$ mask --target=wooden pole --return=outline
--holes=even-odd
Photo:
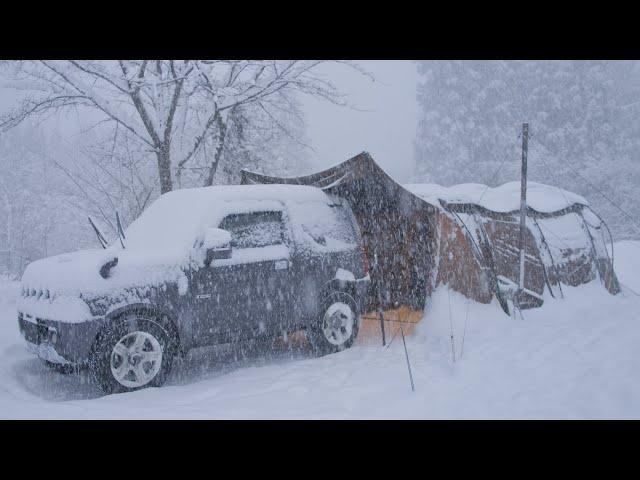
[[[524,282],[525,268],[525,251],[526,213],[527,206],[526,201],[527,177],[527,160],[529,123],[523,123],[522,128],[522,153],[521,176],[521,194],[520,217],[520,243],[519,247],[520,251],[519,287],[522,292],[525,286]]]
[[[386,344],[386,338],[384,322],[384,317],[382,303],[381,284],[380,284],[382,276],[379,274],[378,263],[378,258],[377,253],[374,253],[374,270],[376,277],[376,282],[378,305],[378,312],[380,324],[382,339],[382,345],[385,346]]]

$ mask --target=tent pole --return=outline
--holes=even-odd
[[[382,304],[381,285],[382,275],[379,275],[379,270],[377,246],[377,241],[374,247],[374,256],[373,273],[375,278],[377,299],[378,301],[378,312],[382,338],[382,346],[386,346],[386,339],[384,323],[384,317]],[[376,211],[370,199],[370,192],[365,190],[364,195],[364,202],[367,206],[367,211],[370,212]],[[380,224],[374,224],[368,229],[373,237],[374,232],[379,234],[380,230]]]
[[[376,279],[378,306],[378,311],[380,323],[381,332],[382,336],[382,345],[385,346],[386,344],[386,339],[384,322],[384,318],[382,304],[382,297],[380,289],[380,280],[381,276],[378,276],[376,272]],[[374,270],[378,273],[378,257],[377,253],[374,253]]]

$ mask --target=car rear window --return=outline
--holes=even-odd
[[[335,204],[318,204],[312,214],[301,220],[302,228],[313,240],[318,245],[332,249],[350,248],[358,244],[358,240],[357,233],[354,226],[351,213],[346,206]]]

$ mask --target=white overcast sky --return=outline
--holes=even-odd
[[[359,110],[334,105],[322,100],[306,97],[302,99],[306,115],[307,135],[313,148],[312,157],[319,168],[335,164],[363,151],[368,151],[373,157],[388,173],[399,181],[409,181],[412,174],[414,165],[413,144],[416,132],[417,116],[416,93],[417,74],[415,64],[409,61],[378,61],[357,61],[356,63],[375,76],[375,81],[342,64],[326,64],[321,72],[343,92],[349,95],[348,101]]]

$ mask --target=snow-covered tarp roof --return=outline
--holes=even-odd
[[[509,182],[497,187],[490,188],[482,184],[471,183],[455,185],[450,187],[445,187],[435,184],[404,184],[404,188],[428,202],[437,205],[442,201],[448,204],[471,204],[480,206],[492,211],[503,213],[514,211],[520,209],[520,182]],[[587,201],[581,196],[557,187],[533,182],[527,182],[527,207],[542,213],[550,213],[562,210],[576,204],[588,205]]]
[[[497,187],[490,188],[483,184],[469,183],[446,187],[435,184],[397,184],[373,159],[367,152],[362,153],[319,172],[297,177],[279,177],[243,170],[242,175],[244,184],[282,184],[313,185],[324,190],[330,190],[339,184],[352,181],[356,177],[365,178],[372,176],[385,177],[387,183],[401,187],[423,200],[435,206],[445,203],[449,205],[476,205],[497,213],[513,212],[520,208],[520,182],[509,182]],[[552,186],[529,181],[527,188],[527,205],[531,209],[544,214],[557,212],[575,205],[583,205],[588,206],[588,202],[580,195]]]

